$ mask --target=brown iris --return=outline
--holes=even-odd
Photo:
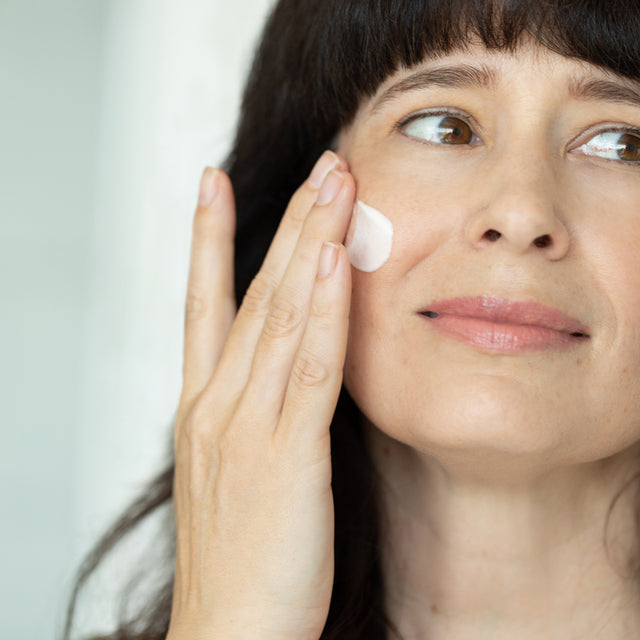
[[[449,144],[469,144],[473,138],[473,133],[471,129],[465,122],[458,118],[449,116],[443,118],[438,125],[437,131],[439,140],[444,143]],[[635,140],[639,143],[638,139]],[[637,145],[636,152],[637,153]]]
[[[617,153],[620,159],[629,162],[640,162],[640,138],[630,134],[623,134],[619,136],[618,145],[618,149]]]

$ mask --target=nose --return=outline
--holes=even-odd
[[[493,174],[500,176],[490,185],[486,204],[480,206],[468,221],[466,232],[467,240],[478,249],[500,248],[518,255],[529,253],[541,255],[550,260],[560,260],[567,254],[570,244],[570,237],[566,224],[560,219],[555,204],[553,178],[537,164],[530,170],[510,171],[505,167]]]

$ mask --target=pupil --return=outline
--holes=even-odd
[[[638,143],[639,141],[637,137],[629,134],[623,134],[620,138],[619,143],[624,146],[618,151],[618,155],[621,159],[637,163],[640,158],[640,147]]]
[[[472,132],[468,126],[458,118],[452,117],[444,117],[439,124],[441,141],[451,144],[466,144],[470,142],[472,137]]]

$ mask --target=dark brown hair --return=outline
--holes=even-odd
[[[268,20],[246,88],[237,134],[226,166],[235,188],[238,220],[236,243],[236,295],[240,301],[261,263],[288,200],[324,149],[331,147],[338,131],[350,122],[363,98],[374,93],[384,79],[401,66],[412,66],[427,56],[438,56],[466,46],[474,38],[490,49],[513,50],[529,35],[554,52],[600,66],[634,81],[640,80],[640,2],[636,0],[280,0]],[[395,633],[385,614],[380,554],[381,517],[376,500],[376,477],[364,445],[359,411],[343,389],[332,425],[333,486],[336,512],[336,573],[331,605],[322,640],[383,640]],[[172,456],[166,467],[98,542],[79,569],[62,638],[69,640],[77,596],[99,563],[151,514],[171,505],[174,466]],[[164,640],[168,629],[172,598],[174,529],[170,516],[164,531],[166,538],[164,574],[158,579],[157,587],[135,611],[123,614],[117,631],[105,637],[114,640]]]

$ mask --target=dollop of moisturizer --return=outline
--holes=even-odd
[[[380,268],[388,259],[391,253],[393,234],[393,226],[390,220],[381,212],[357,199],[345,243],[351,264],[357,269],[366,272],[372,272]]]

